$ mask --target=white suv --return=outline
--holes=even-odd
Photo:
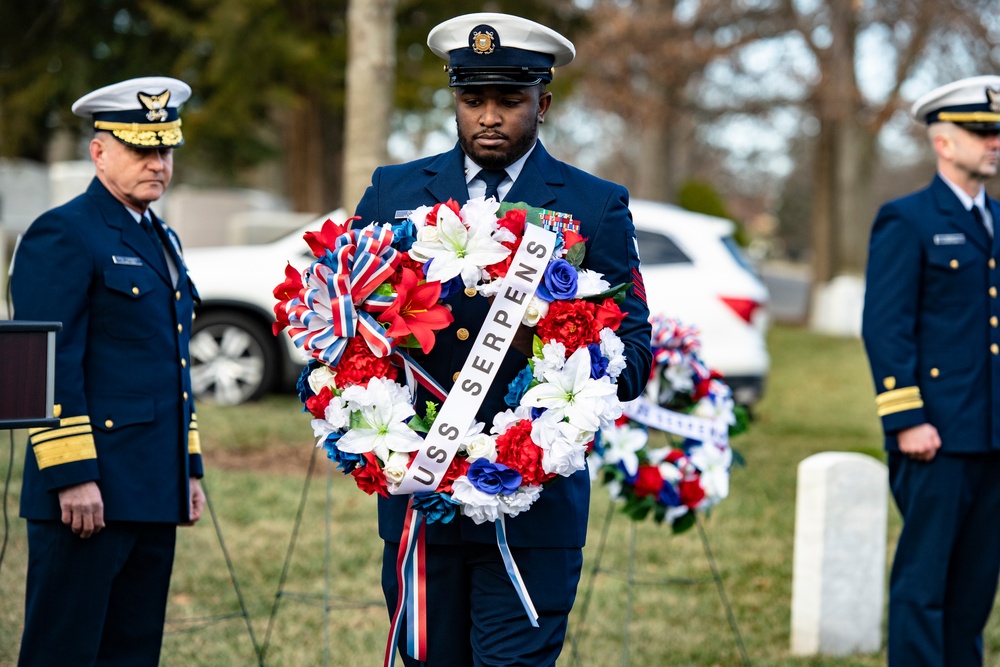
[[[738,402],[751,405],[761,396],[769,364],[764,335],[767,324],[767,291],[731,237],[734,225],[731,221],[693,213],[666,204],[637,200],[631,203],[650,311],[676,318],[700,329],[705,363],[725,374]],[[348,217],[343,211],[336,211],[268,244],[188,249],[184,257],[202,299],[191,340],[192,378],[197,398],[232,405],[255,399],[271,390],[292,388],[305,361],[284,333],[276,339],[271,333],[275,286],[283,280],[286,261],[301,270],[314,258],[302,238],[304,231],[317,230],[328,216],[339,223]]]

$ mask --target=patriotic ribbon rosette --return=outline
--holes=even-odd
[[[624,512],[635,520],[642,520],[651,514],[656,522],[667,522],[676,533],[686,530],[695,523],[695,511],[710,509],[728,496],[730,469],[734,463],[741,464],[743,459],[730,447],[729,437],[745,431],[749,420],[746,409],[734,403],[731,390],[718,372],[709,369],[700,358],[699,330],[658,314],[652,318],[653,367],[645,395],[625,405],[624,414],[613,426],[602,428],[590,455],[590,473],[606,485],[612,498],[622,501]],[[668,433],[668,446],[654,448],[649,446],[650,430]]]
[[[317,443],[367,494],[410,496],[401,550],[400,583],[410,581],[419,568],[424,522],[451,522],[460,512],[477,523],[494,522],[509,573],[533,624],[537,617],[506,547],[504,519],[528,510],[551,480],[585,469],[588,449],[599,430],[611,428],[622,413],[615,382],[625,366],[624,345],[615,333],[624,316],[619,307],[628,285],[611,286],[600,274],[582,268],[586,245],[570,215],[477,197],[462,206],[453,201],[413,210],[399,225],[373,223],[357,228],[327,220],[320,231],[304,234],[316,260],[301,272],[287,265],[283,282],[275,288],[275,334],[285,329],[296,345],[312,357],[299,380],[299,396],[312,419]],[[436,332],[453,323],[452,314],[440,301],[460,289],[473,289],[492,300],[490,312],[450,395],[405,351],[418,347],[426,353],[434,349]],[[473,420],[519,325],[534,328],[532,353],[525,368],[506,389],[507,410],[494,416],[489,426]],[[418,383],[440,401],[414,406]],[[422,646],[411,646],[411,655],[419,658]]]

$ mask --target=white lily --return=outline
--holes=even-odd
[[[586,347],[579,349],[569,357],[561,371],[550,370],[544,373],[544,382],[528,390],[522,398],[521,404],[530,407],[539,407],[554,411],[553,418],[567,417],[570,423],[580,430],[597,431],[600,427],[604,401],[616,392],[615,385],[607,381],[594,380],[590,378],[590,353]]]
[[[422,262],[434,259],[427,273],[427,280],[445,282],[461,274],[465,287],[474,287],[480,280],[483,268],[503,260],[510,254],[510,250],[492,238],[493,229],[488,224],[477,224],[470,228],[448,207],[442,206],[438,209],[437,228],[438,233],[436,240],[417,240],[410,249],[410,256]]]
[[[708,442],[690,449],[688,455],[691,463],[700,470],[700,483],[706,494],[706,500],[713,504],[727,497],[729,489],[729,472],[732,462],[732,450],[727,446],[719,446]]]
[[[360,415],[361,424],[350,428],[336,444],[341,451],[358,454],[372,452],[385,462],[392,452],[413,452],[423,444],[423,439],[406,425],[405,421],[415,414],[410,404],[408,391],[392,382],[379,378],[372,378],[366,388],[358,385],[347,388],[342,395],[354,412]]]
[[[601,430],[601,435],[605,446],[604,459],[607,464],[615,465],[621,463],[630,476],[634,476],[638,473],[639,461],[637,454],[646,444],[648,440],[648,434],[644,429],[624,426]]]

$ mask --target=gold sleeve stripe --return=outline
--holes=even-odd
[[[81,415],[79,416],[65,418],[60,420],[60,426],[54,428],[62,428],[70,426],[86,425],[90,425],[90,419],[88,415]],[[43,428],[38,428],[30,429],[29,433],[33,434],[39,432],[50,430],[55,430],[48,427]]]
[[[200,455],[202,453],[200,443],[200,436],[197,425],[197,417],[193,415],[189,426],[188,439],[188,454],[192,455],[196,454]]]
[[[97,458],[96,448],[88,415],[81,415],[61,419],[59,427],[29,429],[29,437],[39,470],[55,465]]]
[[[923,407],[923,402],[921,397],[919,388],[915,386],[911,386],[882,393],[876,397],[877,411],[878,416],[882,417],[904,411],[921,408]]]
[[[60,428],[41,429],[37,432],[31,431],[31,439],[33,446],[46,442],[77,435],[83,435],[92,433],[92,429],[89,424],[79,426]]]

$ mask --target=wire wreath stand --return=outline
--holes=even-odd
[[[265,665],[272,634],[281,602],[286,600],[320,608],[323,612],[323,667],[329,667],[331,658],[331,647],[330,612],[336,609],[358,609],[374,607],[384,608],[384,603],[380,601],[359,602],[351,599],[332,596],[331,588],[332,533],[331,529],[333,500],[332,487],[334,464],[327,460],[326,475],[326,490],[324,516],[325,531],[324,538],[324,586],[322,594],[312,594],[289,591],[285,588],[288,578],[290,567],[305,509],[318,454],[323,449],[316,446],[313,450],[305,478],[289,544],[272,605],[264,638],[259,653],[261,667]]]
[[[201,485],[209,512],[239,605],[239,611],[230,613],[199,617],[191,617],[165,620],[166,632],[171,634],[190,633],[235,618],[242,618],[245,623],[259,667],[264,667],[263,654],[254,632],[250,616],[239,583],[232,560],[224,539],[216,511],[211,499],[206,481],[202,478]]]
[[[616,501],[612,497],[606,513],[594,561],[583,594],[583,598],[577,622],[577,629],[569,635],[571,665],[578,667],[582,665],[578,647],[586,635],[586,621],[597,575],[602,572],[613,572],[609,570],[602,570],[601,563],[607,543],[609,530],[612,518],[616,512]],[[623,628],[622,667],[627,667],[629,663],[630,627],[636,584],[659,585],[694,585],[701,582],[693,579],[668,578],[655,581],[638,580],[635,573],[636,557],[637,520],[631,520],[629,544],[628,565],[626,580],[627,594],[626,611]],[[720,600],[723,605],[734,641],[738,648],[743,666],[750,667],[751,663],[712,551],[700,514],[695,512],[695,520],[704,553],[711,570],[713,578]]]

